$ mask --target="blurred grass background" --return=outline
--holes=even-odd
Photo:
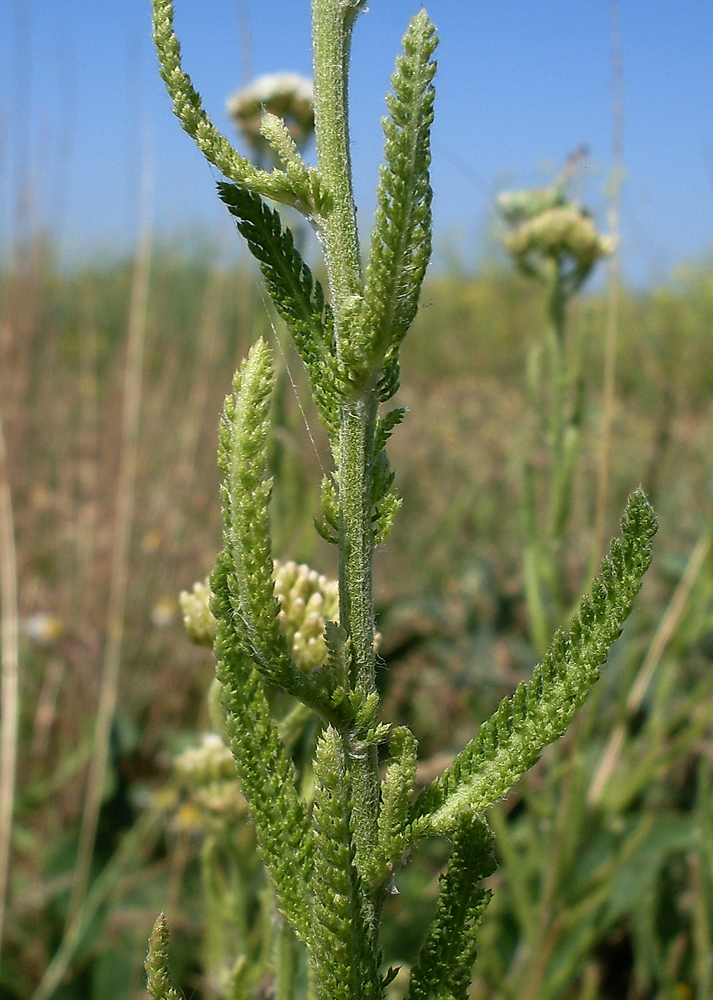
[[[204,697],[214,672],[211,655],[188,644],[183,632],[176,595],[209,572],[220,543],[216,424],[233,371],[255,337],[264,334],[277,350],[280,379],[275,418],[275,553],[334,575],[334,552],[311,531],[325,446],[294,356],[246,264],[225,266],[211,247],[167,242],[153,251],[140,333],[144,364],[130,367],[139,404],[135,477],[122,478],[129,313],[138,264],[130,259],[60,269],[48,241],[28,243],[0,273],[0,396],[15,527],[20,633],[20,728],[17,791],[0,987],[1,1000],[141,997],[145,943],[156,913],[164,908],[175,931],[175,977],[191,997],[213,997],[200,930],[207,912],[198,884],[202,833],[155,804],[170,778],[172,756],[210,726]],[[666,286],[622,292],[607,536],[615,533],[626,495],[642,482],[661,519],[654,566],[595,700],[566,744],[553,750],[493,818],[502,853],[495,900],[486,919],[474,997],[710,1000],[712,995],[713,857],[709,798],[713,765],[713,563],[706,547],[681,592],[688,557],[710,529],[713,503],[713,262],[683,266]],[[526,457],[537,465],[525,385],[525,360],[544,323],[541,295],[507,269],[492,264],[471,275],[461,268],[429,278],[404,354],[400,403],[410,409],[389,448],[404,506],[375,562],[386,720],[410,723],[420,741],[423,779],[470,738],[477,724],[532,668],[522,585],[522,469]],[[71,893],[116,572],[117,511],[127,488],[132,495],[117,700],[88,891],[72,910]],[[570,337],[585,373],[586,403],[567,566],[573,593],[586,583],[595,510],[606,304],[594,293],[573,304]],[[396,964],[412,961],[425,918],[402,916],[435,895],[442,854],[437,843],[417,858],[386,932],[386,957]],[[626,702],[661,621],[670,622],[650,684],[633,712]],[[590,789],[617,723],[625,733],[606,785],[595,802]]]

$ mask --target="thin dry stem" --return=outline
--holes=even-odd
[[[171,494],[175,500],[167,514],[167,528],[174,551],[178,550],[185,521],[185,515],[193,488],[197,466],[199,439],[220,348],[220,322],[226,284],[226,272],[218,266],[213,272],[207,285],[199,328],[195,373],[178,435],[178,456]]]
[[[50,1000],[66,975],[83,937],[95,919],[100,908],[117,888],[126,872],[135,863],[140,851],[150,850],[161,831],[161,823],[157,814],[147,811],[126,835],[112,858],[82,900],[79,908],[74,916],[68,923],[61,943],[48,966],[31,1000]]]
[[[615,2],[612,6],[611,27],[613,81],[613,114],[611,200],[608,215],[609,232],[614,241],[614,249],[609,259],[608,270],[602,422],[598,474],[595,523],[591,557],[591,569],[590,576],[594,576],[604,551],[606,514],[608,505],[611,458],[612,429],[615,406],[615,382],[620,303],[620,286],[621,282],[619,246],[623,143],[623,65],[620,42],[618,6]]]
[[[0,749],[0,948],[2,943],[8,882],[12,823],[16,779],[19,702],[17,573],[12,502],[7,463],[7,455],[1,417],[0,420],[0,615],[2,694]]]
[[[117,488],[117,503],[107,620],[107,639],[101,678],[93,747],[84,806],[73,889],[68,910],[67,927],[72,923],[86,895],[95,842],[103,788],[108,762],[111,728],[116,707],[124,625],[124,614],[127,588],[130,538],[133,519],[143,363],[152,243],[152,232],[148,222],[152,200],[152,183],[147,169],[142,187],[140,234],[133,280],[128,327],[127,359],[125,372],[120,461]]]
[[[99,416],[99,393],[97,363],[97,332],[93,315],[88,314],[84,320],[80,345],[80,375],[79,390],[80,418],[75,467],[77,498],[77,511],[75,537],[76,580],[73,603],[73,620],[83,613],[92,581],[95,556],[97,530],[99,473],[98,462]]]
[[[34,717],[32,741],[30,747],[30,757],[34,760],[40,760],[45,758],[47,751],[51,729],[55,719],[59,694],[66,670],[65,661],[59,657],[53,657],[47,667],[38,699]]]

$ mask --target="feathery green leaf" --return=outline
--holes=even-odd
[[[223,423],[220,430],[219,464],[225,476],[222,488],[225,550],[229,557],[228,587],[232,614],[231,625],[244,652],[270,682],[280,686],[312,707],[329,712],[328,696],[293,664],[287,642],[278,625],[279,605],[274,592],[273,566],[269,528],[268,509],[272,481],[266,478],[270,401],[274,380],[270,352],[263,340],[259,340],[253,346],[234,380],[235,395],[226,399]]]
[[[396,515],[402,504],[402,500],[393,490],[384,496],[378,506],[376,514],[374,534],[374,542],[375,546],[381,545],[385,541],[389,534],[393,525]]]
[[[350,821],[351,809],[351,788],[341,740],[336,730],[329,726],[321,736],[317,746],[314,763],[315,783],[313,818],[314,855],[313,892],[313,943],[310,951],[315,974],[318,1000],[352,1000],[357,997],[367,1000],[381,1000],[380,976],[375,960],[375,948],[363,914],[362,895],[359,876],[355,864],[355,855]]]
[[[361,355],[366,357],[372,370],[385,366],[390,375],[384,384],[392,395],[398,384],[397,351],[416,314],[422,281],[431,255],[430,129],[433,119],[434,88],[432,82],[436,67],[432,57],[437,45],[436,31],[423,9],[412,20],[403,41],[403,55],[398,58],[392,81],[393,93],[386,99],[390,116],[382,121],[385,137],[384,164],[381,168],[377,197],[377,211],[366,275],[361,337],[355,339],[354,363],[359,364]]]
[[[407,727],[397,727],[392,733],[390,746],[392,758],[386,770],[381,787],[381,806],[378,819],[378,847],[368,874],[371,882],[383,885],[392,878],[409,846],[408,838],[411,800],[413,792],[416,770],[417,740]]]
[[[372,497],[375,509],[374,516],[374,544],[379,545],[384,542],[390,531],[402,501],[396,492],[390,489],[394,479],[385,450],[389,438],[395,427],[401,423],[407,411],[402,407],[396,407],[377,419],[374,443],[374,477],[372,489]]]
[[[315,527],[319,534],[327,541],[332,544],[338,544],[339,518],[339,508],[337,488],[334,478],[325,475],[322,480],[321,487],[321,507],[324,521],[315,520]]]
[[[652,540],[657,528],[656,518],[642,490],[637,490],[629,499],[622,523],[623,541],[612,540],[609,557],[603,560],[600,577],[593,582],[590,595],[585,597],[568,630],[560,628],[542,662],[535,668],[531,681],[519,685],[512,696],[504,699],[492,717],[480,727],[477,735],[455,759],[452,765],[421,794],[413,806],[413,839],[454,829],[465,812],[479,813],[503,797],[519,777],[536,762],[545,746],[562,736],[596,680],[628,616],[651,557]]]
[[[249,190],[294,207],[307,216],[324,214],[329,208],[329,198],[316,172],[310,168],[299,171],[292,160],[286,172],[276,170],[269,172],[257,168],[234,149],[228,140],[214,125],[203,108],[201,98],[181,64],[181,49],[173,27],[173,0],[152,0],[154,41],[159,61],[159,69],[173,104],[173,109],[183,128],[194,140],[206,159],[218,169],[225,177]]]
[[[297,195],[304,206],[310,206],[311,210],[304,213],[315,216],[324,216],[331,207],[331,200],[323,185],[318,171],[305,163],[293,138],[283,119],[273,114],[265,113],[261,121],[261,132],[283,164],[292,191]]]
[[[375,441],[374,448],[377,453],[385,448],[389,438],[395,427],[399,425],[403,420],[407,412],[406,407],[396,407],[387,412],[384,416],[378,418],[375,433]]]
[[[337,437],[340,383],[334,345],[334,326],[331,308],[325,300],[321,284],[314,281],[311,272],[295,246],[291,230],[283,229],[279,214],[268,207],[260,197],[231,184],[221,183],[217,187],[220,196],[236,220],[238,228],[260,266],[269,293],[279,314],[287,324],[308,374],[311,390],[322,420],[332,439]]]
[[[496,868],[493,846],[493,836],[485,823],[475,817],[466,816],[461,821],[455,837],[447,873],[441,879],[441,889],[436,915],[411,974],[407,1000],[466,1000],[476,953],[476,933],[492,894],[481,886],[482,879],[493,873]]]
[[[168,958],[169,935],[165,916],[162,912],[156,919],[149,940],[148,952],[144,965],[147,977],[147,991],[153,1000],[179,1000],[179,993],[171,986]]]
[[[224,551],[219,556],[211,578],[213,592],[212,609],[216,619],[215,655],[226,715],[225,722],[243,793],[256,828],[259,851],[272,882],[280,909],[303,941],[309,941],[311,924],[310,917],[309,888],[313,863],[313,842],[306,806],[296,791],[296,770],[280,739],[277,727],[270,714],[262,679],[239,642],[231,622],[232,602],[229,590],[230,560]]]

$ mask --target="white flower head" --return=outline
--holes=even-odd
[[[314,95],[311,81],[295,73],[278,73],[259,76],[247,87],[235,93],[227,102],[227,112],[258,160],[273,158],[273,151],[261,133],[261,123],[266,112],[275,115],[283,120],[297,146],[301,147],[307,144],[314,132]]]

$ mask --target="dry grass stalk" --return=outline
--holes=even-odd
[[[608,263],[608,273],[604,367],[603,406],[597,488],[596,509],[590,573],[594,577],[602,556],[605,542],[605,522],[608,503],[611,457],[612,428],[615,406],[615,382],[620,304],[621,275],[620,270],[620,207],[621,197],[623,138],[623,66],[620,43],[618,8],[615,3],[612,8],[611,32],[613,80],[613,164],[611,182],[611,200],[607,221],[614,248]]]
[[[111,729],[117,702],[127,588],[130,540],[134,508],[141,394],[152,244],[152,233],[147,221],[151,200],[150,186],[145,177],[143,187],[140,232],[132,288],[128,327],[127,359],[125,371],[120,460],[116,499],[117,503],[108,608],[106,646],[101,678],[92,757],[90,763],[73,887],[67,918],[69,928],[78,913],[87,891],[109,752]]]
[[[0,748],[0,947],[2,942],[7,891],[17,758],[19,703],[18,634],[17,570],[12,502],[7,463],[7,455],[2,423],[0,418],[0,632],[1,640],[2,702]]]

